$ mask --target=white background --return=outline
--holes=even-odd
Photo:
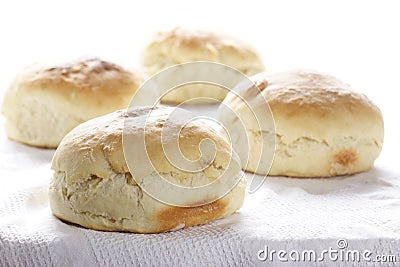
[[[155,31],[180,26],[192,28],[210,29],[231,34],[247,41],[259,50],[269,71],[289,70],[295,68],[307,68],[329,73],[351,84],[353,88],[366,94],[381,108],[385,119],[385,139],[384,152],[378,161],[395,161],[394,153],[399,144],[396,140],[400,133],[397,116],[400,110],[398,99],[400,88],[400,51],[400,10],[398,1],[206,1],[84,1],[0,1],[0,99],[12,78],[23,67],[37,61],[68,61],[84,55],[94,55],[123,65],[128,68],[138,68],[142,48]]]

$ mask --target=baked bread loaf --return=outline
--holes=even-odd
[[[52,164],[54,175],[51,181],[49,192],[50,205],[54,215],[63,220],[93,229],[111,231],[125,231],[141,233],[158,233],[206,223],[213,220],[229,216],[242,206],[246,183],[237,156],[232,155],[230,144],[217,129],[205,120],[194,120],[184,125],[170,116],[175,109],[171,107],[141,107],[128,111],[117,111],[81,124],[65,136],[55,153]],[[164,149],[176,141],[183,156],[193,161],[201,156],[199,149],[200,143],[205,139],[212,140],[216,149],[215,157],[207,164],[204,160],[199,160],[199,172],[184,171],[166,156]],[[198,194],[186,194],[179,190],[183,187],[203,187],[207,185],[208,189]],[[158,198],[164,194],[173,199],[184,199],[183,207],[171,205]],[[144,129],[142,123],[147,120],[145,130],[146,152],[142,153],[135,147],[141,142],[140,137]],[[178,140],[174,140],[173,136],[163,130],[169,119],[167,128],[176,127],[180,130]],[[155,179],[158,175],[179,187],[170,189],[165,187]],[[148,194],[146,183],[161,193],[157,196]],[[131,172],[132,168],[141,168],[139,178],[133,174],[140,172]],[[126,155],[127,147],[133,147],[133,153]],[[220,178],[223,173],[227,174],[226,184]],[[153,163],[151,167],[146,166],[147,158]],[[133,141],[126,146],[127,139]],[[161,143],[162,133],[165,138]],[[229,183],[230,189],[226,190]]]
[[[35,65],[27,68],[18,74],[7,90],[3,101],[2,112],[6,119],[5,130],[8,137],[13,140],[34,146],[52,148],[57,147],[62,138],[72,129],[81,123],[90,119],[128,106],[130,100],[143,81],[143,76],[138,73],[132,73],[114,64],[95,58],[90,58],[76,61],[62,65],[52,66]]]
[[[238,70],[247,75],[252,75],[265,70],[264,69],[263,63],[258,53],[248,45],[243,42],[232,37],[211,32],[203,31],[191,30],[178,27],[172,30],[164,32],[159,32],[147,46],[144,51],[142,61],[142,65],[144,72],[148,75],[153,75],[170,66],[183,63],[197,61],[206,61],[222,63]],[[178,104],[190,99],[202,97],[210,97],[222,101],[226,95],[227,91],[211,85],[201,84],[187,85],[173,91],[166,95],[161,101],[168,103]],[[208,102],[206,100],[201,102]]]
[[[384,132],[383,119],[379,108],[375,105],[364,95],[354,92],[349,85],[332,76],[309,71],[299,70],[272,74],[264,73],[257,75],[252,78],[259,86],[258,94],[246,99],[250,101],[258,101],[255,109],[260,109],[267,102],[272,112],[275,124],[275,131],[272,126],[257,130],[255,120],[248,116],[247,107],[238,97],[231,93],[226,97],[223,103],[234,110],[245,123],[247,136],[239,136],[235,130],[239,121],[229,113],[221,109],[219,116],[220,121],[229,129],[237,151],[240,151],[247,137],[250,145],[250,153],[247,166],[241,166],[247,171],[276,176],[317,177],[325,177],[350,174],[364,171],[370,168],[382,149]],[[260,165],[253,155],[260,155],[260,150],[274,150],[270,145],[274,137],[276,142],[276,149],[272,164],[266,164],[267,160],[261,159]],[[245,96],[249,88],[239,88],[240,94]],[[241,159],[248,157],[243,153],[237,152]],[[261,137],[264,141],[264,147],[260,145]]]

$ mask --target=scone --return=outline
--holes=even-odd
[[[142,233],[157,233],[202,224],[231,215],[243,205],[246,183],[238,158],[231,150],[230,143],[219,133],[218,129],[207,121],[202,119],[183,123],[180,119],[172,118],[171,114],[178,110],[181,114],[183,110],[170,107],[140,107],[129,111],[121,110],[83,123],[67,134],[56,151],[51,165],[54,172],[49,191],[50,206],[55,216],[63,220],[93,229],[111,231],[124,231]],[[195,163],[197,171],[186,169],[172,157],[167,157],[165,150],[171,150],[171,146],[177,145],[172,150],[188,160],[188,164]],[[211,140],[215,149],[204,149],[204,140]],[[210,152],[215,156],[206,161],[203,155]],[[145,151],[140,151],[143,136],[145,141]],[[178,135],[174,136],[168,129],[178,129]]]
[[[183,28],[176,28],[170,31],[162,32],[157,34],[144,50],[142,61],[142,65],[144,72],[148,75],[153,75],[170,66],[183,63],[197,61],[207,61],[221,63],[227,65],[236,69],[247,75],[252,75],[265,70],[260,55],[251,47],[245,43],[232,37],[211,32],[185,29]],[[163,102],[168,103],[178,104],[188,100],[203,97],[209,97],[218,101],[222,101],[226,95],[227,91],[211,85],[200,84],[194,85],[186,85],[171,92],[162,99]],[[211,101],[203,100],[203,102],[213,102]]]
[[[88,58],[57,66],[48,66],[34,65],[25,69],[16,77],[7,90],[3,100],[2,112],[6,120],[5,129],[7,135],[10,139],[33,146],[52,148],[57,147],[62,138],[72,129],[81,123],[95,117],[120,109],[126,108],[131,99],[143,81],[143,76],[139,73],[130,72],[112,63],[95,58]],[[156,93],[149,92],[149,97],[155,97]]]
[[[354,92],[349,85],[332,76],[310,71],[299,70],[272,74],[263,73],[253,77],[254,81],[265,86],[259,87],[259,93],[246,100],[253,101],[258,96],[263,96],[257,100],[259,104],[258,109],[268,103],[275,122],[275,129],[267,128],[256,130],[256,121],[252,118],[247,116],[247,106],[236,96],[230,93],[223,102],[228,107],[237,112],[237,117],[231,115],[224,108],[220,109],[219,118],[224,125],[229,128],[232,139],[241,159],[248,157],[239,151],[247,139],[250,145],[250,152],[248,164],[242,167],[247,171],[275,176],[322,177],[351,174],[364,171],[370,168],[380,153],[382,147],[384,132],[383,119],[379,108],[375,105],[364,95]],[[259,155],[261,150],[268,151],[275,149],[267,144],[275,137],[276,147],[275,153],[272,163],[262,159],[261,161],[269,164],[260,164],[253,155]],[[239,136],[236,131],[239,122],[236,117],[245,120],[246,134]],[[239,88],[240,94],[245,96],[249,88]],[[264,146],[260,145],[260,140],[264,140]]]

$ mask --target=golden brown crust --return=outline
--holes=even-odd
[[[236,211],[229,206],[229,202],[233,202],[238,200],[233,198],[241,196],[228,196],[211,203],[202,206],[190,207],[174,207],[170,206],[162,209],[157,213],[149,216],[153,226],[149,223],[148,228],[137,229],[133,230],[132,228],[124,228],[124,226],[113,225],[113,226],[101,224],[96,224],[92,222],[82,221],[75,223],[76,219],[72,219],[71,217],[59,215],[56,210],[53,215],[64,222],[79,226],[82,226],[90,229],[102,231],[109,231],[132,232],[145,234],[150,233],[155,234],[187,228],[193,226],[206,224],[212,221],[226,217],[234,213]]]
[[[155,216],[155,220],[159,221],[160,225],[160,233],[174,228],[178,225],[184,225],[184,228],[201,224],[204,224],[216,219],[217,218],[222,218],[226,212],[228,204],[226,199],[221,199],[206,205],[194,207],[170,207],[165,209],[161,211]]]
[[[334,157],[334,163],[336,163],[343,166],[349,166],[354,163],[357,159],[358,158],[357,153],[354,149],[343,149],[335,154]]]

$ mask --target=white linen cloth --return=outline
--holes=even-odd
[[[247,194],[244,205],[235,215],[203,226],[197,226],[175,232],[159,234],[141,234],[95,231],[62,222],[53,216],[49,207],[47,193],[49,180],[51,176],[50,163],[54,150],[37,149],[6,140],[2,132],[0,138],[0,266],[200,266],[260,266],[285,264],[277,259],[262,261],[258,259],[259,251],[268,246],[268,250],[316,250],[317,252],[330,247],[337,249],[337,240],[344,239],[347,244],[347,249],[370,250],[375,254],[395,255],[399,264],[400,258],[400,173],[379,164],[367,172],[353,176],[323,179],[268,178],[260,189],[252,194]],[[314,265],[363,265],[368,264],[326,259],[322,262],[313,262],[301,261],[296,264],[307,266]],[[376,262],[369,265],[380,265]]]

